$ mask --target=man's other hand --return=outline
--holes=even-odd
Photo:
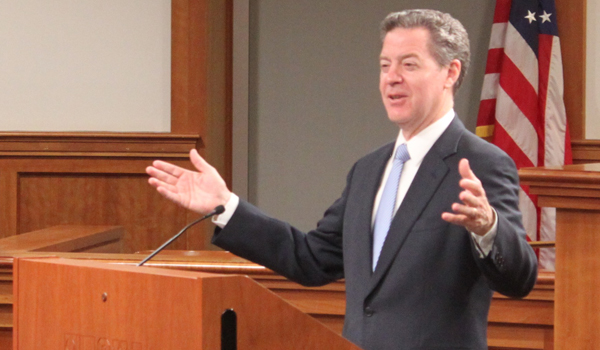
[[[224,181],[215,168],[206,162],[198,153],[194,148],[190,152],[190,160],[198,172],[188,170],[169,163],[157,160],[152,163],[152,166],[147,167],[146,171],[150,177],[148,181],[150,185],[156,188],[159,193],[168,199],[190,210],[203,214],[207,214],[219,205],[225,205],[230,198],[231,194]]]
[[[462,159],[459,163],[459,172],[462,178],[458,185],[464,190],[459,194],[459,198],[463,203],[453,203],[452,207],[453,213],[446,212],[442,213],[442,219],[453,224],[464,226],[469,231],[481,236],[485,235],[493,226],[495,221],[495,213],[489,203],[480,180],[474,174],[470,167],[467,159]]]

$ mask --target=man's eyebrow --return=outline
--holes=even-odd
[[[401,56],[401,59],[412,58],[421,58],[419,57],[421,56],[416,53],[409,53],[403,56]]]
[[[408,53],[399,57],[400,60],[403,60],[409,58],[420,58],[420,56],[416,53]],[[389,56],[381,55],[379,56],[379,60],[393,60]]]

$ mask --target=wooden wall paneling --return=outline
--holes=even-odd
[[[176,133],[197,133],[203,136],[203,155],[222,175],[229,185],[231,181],[231,130],[232,28],[232,0],[173,0],[172,5],[172,117],[171,130]]]
[[[124,252],[131,252],[157,247],[187,223],[188,212],[163,198],[148,184],[145,169],[154,159],[162,158],[184,167],[190,168],[187,151],[196,145],[198,136],[164,135],[113,135],[45,134],[24,135],[0,134],[0,187],[4,195],[0,199],[3,237],[62,224],[124,225],[127,232],[124,242]],[[185,241],[177,242],[173,248],[190,249],[200,246],[203,241],[194,247],[188,247]]]
[[[205,146],[202,153],[209,163],[217,169],[231,189],[232,167],[231,163],[232,159],[232,47],[232,34],[233,0],[209,0],[208,5],[208,15],[207,19],[209,35],[206,35],[208,45],[206,58],[208,61],[205,67],[210,67],[206,73],[207,85],[206,117],[203,119],[204,125],[203,141]],[[201,223],[199,228],[187,235],[188,246],[198,249],[204,248],[217,249],[210,241],[215,226],[208,223]],[[199,241],[197,236],[202,234],[203,241]]]
[[[573,163],[576,164],[595,163],[600,162],[600,140],[576,140],[572,142]]]
[[[155,248],[162,239],[175,233],[188,222],[196,218],[196,214],[171,206],[146,184],[143,169],[154,159],[165,159],[189,168],[188,151],[192,148],[198,148],[208,161],[231,183],[231,118],[230,105],[231,85],[231,34],[232,0],[172,0],[171,133],[34,133],[0,132],[0,237],[15,235],[26,229],[40,228],[42,224],[94,222],[100,224],[114,224],[107,213],[112,213],[124,219],[125,213],[142,215],[143,204],[148,206],[145,221],[131,223],[127,230],[129,239],[126,249],[141,250]],[[203,249],[209,240],[213,225],[204,224],[195,229],[196,233],[176,244],[178,249]],[[77,203],[68,204],[55,186],[71,186],[68,193],[82,197]],[[69,208],[74,212],[61,213],[61,217],[35,213],[30,207],[37,209],[50,207],[56,212]],[[84,200],[85,196],[98,196],[104,201]],[[25,191],[20,198],[20,185],[25,185]],[[87,212],[83,212],[82,202],[86,204]],[[210,145],[205,149],[204,137]],[[135,170],[129,170],[133,164],[137,164]],[[121,196],[115,194],[120,190],[124,191]],[[18,213],[19,208],[24,210],[23,215]]]
[[[516,326],[507,324],[492,324],[488,326],[488,342],[489,350],[506,350],[510,349],[519,350],[553,350],[554,348],[552,339],[554,334],[551,327],[524,327],[520,325]]]
[[[232,36],[232,0],[173,0],[172,5],[172,124],[172,132],[183,133],[194,131],[202,136],[202,147],[198,147],[202,156],[217,169],[228,185],[231,186],[231,132]],[[206,221],[190,229],[181,239],[186,241],[188,249],[196,250],[203,249],[217,249],[209,243],[214,227]],[[195,213],[187,213],[187,222],[198,218]]]
[[[597,329],[600,324],[600,298],[598,294],[600,287],[600,237],[597,230],[600,224],[600,210],[562,209],[558,208],[557,213],[556,260],[562,262],[556,269],[556,321],[557,335],[556,339],[557,349],[568,349],[572,348],[587,349],[597,349],[600,343],[600,334]],[[585,286],[577,282],[585,280]]]
[[[23,233],[63,224],[94,225],[120,225],[125,227],[124,252],[130,252],[157,247],[185,224],[186,214],[183,210],[160,196],[147,182],[147,177],[143,171],[148,162],[144,160],[128,161],[133,166],[137,165],[138,171],[126,170],[126,166],[121,166],[118,172],[102,169],[103,162],[96,162],[94,171],[88,173],[76,172],[88,161],[68,160],[63,162],[63,169],[40,171],[28,171],[24,170],[19,173],[18,232]],[[185,242],[175,242],[173,248],[187,249]]]
[[[586,116],[585,109],[586,61],[586,0],[555,0],[559,33],[561,40],[561,46],[563,66],[564,86],[564,96],[566,112],[572,140],[585,140],[585,120]]]
[[[212,236],[214,232],[215,226],[209,219],[192,227],[181,237],[179,239],[183,241],[188,250],[194,251],[207,250],[222,250],[211,243]],[[201,216],[192,212],[191,212],[187,212],[185,223],[172,232],[171,235],[175,235],[181,229],[189,223],[199,218]],[[177,249],[175,246],[169,249]]]
[[[231,186],[231,137],[232,51],[232,32],[233,0],[173,0],[172,5],[172,124],[172,132],[185,133],[192,131],[202,135],[201,155],[213,166],[217,169],[228,185]],[[213,227],[208,223],[201,223],[187,232],[184,238],[191,249],[217,249],[209,243]],[[188,216],[188,221],[196,220],[197,216],[191,212]]]
[[[207,41],[205,37],[207,30],[207,0],[172,0],[171,71],[171,132],[204,134],[203,121],[206,117],[207,86],[206,81],[207,65]]]
[[[0,237],[8,237],[17,234],[17,195],[18,191],[17,182],[17,174],[15,171],[5,168],[0,167]]]
[[[13,323],[12,321],[13,289],[12,267],[10,265],[0,264],[0,349],[12,349],[12,327]]]
[[[0,349],[12,349],[12,328],[0,328]]]
[[[211,0],[208,3],[208,16],[207,20],[209,35],[206,35],[208,42],[206,67],[210,67],[206,74],[207,84],[206,118],[204,118],[205,130],[203,139],[206,147],[207,157],[221,172],[227,183],[231,184],[231,160],[232,94],[232,45],[233,35],[232,31],[233,1]]]
[[[163,198],[148,184],[145,169],[154,159],[161,158],[189,168],[188,150],[196,145],[199,139],[197,135],[153,134],[124,134],[30,133],[23,135],[12,133],[2,133],[0,137],[0,185],[6,195],[1,197],[3,235],[8,236],[62,224],[124,225],[127,233],[124,242],[124,252],[155,248],[186,223],[187,212]],[[175,246],[181,249],[189,249],[184,241]]]

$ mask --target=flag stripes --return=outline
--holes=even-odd
[[[519,169],[524,167],[564,165],[572,163],[569,137],[563,98],[563,72],[554,0],[497,0],[482,91],[476,133],[483,137],[488,137],[511,156]],[[519,195],[524,224],[529,240],[553,241],[555,236],[555,210],[551,208],[537,208],[537,196],[530,194],[527,186],[522,186]],[[554,250],[542,249],[539,253],[540,267],[554,270]]]

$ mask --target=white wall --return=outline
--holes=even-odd
[[[1,0],[0,5],[0,99],[0,131],[147,131],[170,132],[170,84],[171,0]]]

